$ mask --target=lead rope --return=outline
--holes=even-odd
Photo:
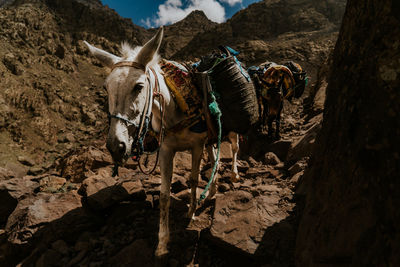
[[[202,203],[200,202],[205,199],[205,195],[207,192],[211,184],[214,179],[219,161],[220,152],[220,148],[222,132],[221,117],[222,113],[215,98],[214,93],[211,94],[212,101],[209,105],[209,107],[210,113],[216,117],[218,126],[218,130],[217,149],[217,154],[212,171],[210,178],[205,188],[201,194],[198,203],[198,204]]]

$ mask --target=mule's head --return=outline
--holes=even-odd
[[[150,85],[146,74],[147,66],[154,63],[154,59],[158,57],[157,52],[161,43],[163,35],[163,28],[161,28],[154,37],[150,40],[142,47],[134,50],[125,45],[122,49],[123,56],[119,57],[97,48],[85,42],[92,54],[104,64],[112,69],[105,82],[105,86],[108,93],[108,105],[110,117],[110,125],[107,140],[107,147],[113,158],[114,162],[121,164],[131,155],[135,137],[138,133],[141,119],[146,103],[147,97],[152,97],[149,87]],[[136,62],[130,66],[126,66],[123,62]]]

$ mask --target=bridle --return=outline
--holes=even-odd
[[[128,126],[133,125],[137,130],[135,134],[131,149],[131,155],[129,156],[138,161],[140,170],[145,174],[151,174],[155,169],[158,163],[159,153],[159,148],[157,151],[157,156],[155,164],[153,168],[150,172],[145,172],[142,167],[140,163],[140,156],[145,153],[144,150],[144,139],[148,131],[151,117],[152,109],[152,103],[153,97],[158,97],[159,101],[161,118],[160,133],[159,132],[158,144],[160,148],[162,141],[164,133],[163,120],[164,122],[164,109],[165,103],[163,95],[160,92],[160,87],[158,78],[156,73],[154,69],[150,67],[149,68],[137,62],[131,61],[123,61],[117,63],[113,65],[112,70],[116,68],[123,67],[130,67],[144,71],[149,85],[148,88],[145,105],[140,116],[140,120],[138,124],[133,121],[120,116],[116,114],[110,114],[108,115],[110,119],[114,118],[125,122]],[[115,163],[113,171],[113,177],[118,175],[118,164]],[[155,79],[154,88],[152,88],[150,77],[150,72],[152,73]]]

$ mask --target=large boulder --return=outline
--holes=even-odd
[[[73,191],[69,192],[56,194],[40,193],[35,196],[26,198],[20,201],[15,209],[8,219],[5,230],[8,236],[8,241],[14,244],[24,244],[29,242],[36,233],[45,228],[51,223],[61,219],[69,213],[77,209],[81,208],[81,197]],[[48,228],[52,235],[56,236],[69,231],[67,228],[72,226],[67,224],[77,223],[70,219],[69,223],[63,224],[61,228],[52,227]],[[83,225],[82,220],[78,224]]]
[[[112,159],[110,155],[106,152],[95,147],[90,146],[82,149],[66,157],[65,158],[58,167],[61,171],[62,176],[70,180],[71,182],[76,183],[82,182],[85,179],[94,174],[94,172],[101,168],[112,164]]]
[[[39,184],[27,179],[19,178],[14,178],[12,179],[0,181],[0,225],[6,222],[9,216],[14,210],[17,206],[19,201],[33,194],[34,189],[38,187]]]
[[[20,201],[15,209],[8,219],[5,229],[6,238],[0,247],[0,252],[4,253],[5,257],[0,259],[0,264],[7,266],[14,266],[18,263],[28,266],[34,266],[36,261],[36,266],[48,266],[54,264],[54,259],[61,259],[66,247],[59,244],[54,246],[50,245],[58,240],[66,240],[67,243],[77,239],[84,230],[92,229],[101,222],[99,217],[95,214],[82,207],[81,198],[74,190],[69,192],[52,194],[43,192],[33,196],[30,196]],[[59,262],[55,265],[64,265],[65,263]]]
[[[124,200],[132,200],[130,199],[142,200],[146,199],[146,194],[141,180],[143,177],[139,174],[130,179],[121,179],[118,181],[112,177],[109,169],[103,169],[96,175],[94,175],[84,180],[78,192],[80,195],[84,196],[84,200],[92,209],[99,210],[106,209]]]
[[[327,86],[323,126],[316,140],[309,168],[304,175],[302,189],[305,194],[305,203],[299,226],[296,244],[296,263],[300,266],[330,266],[334,265],[351,266],[400,266],[399,246],[400,242],[400,178],[400,157],[399,153],[400,141],[400,70],[399,66],[400,22],[400,6],[398,1],[380,0],[363,1],[359,0],[348,0],[345,15],[333,56],[333,64]]]
[[[287,154],[287,156],[286,160],[289,162],[295,162],[302,159],[304,157],[309,157],[314,147],[316,137],[319,132],[321,128],[321,121],[319,121],[311,126],[302,136],[297,139],[291,144]]]
[[[241,190],[226,193],[216,198],[214,215],[210,231],[211,238],[218,243],[226,248],[265,261],[269,261],[264,258],[273,257],[272,252],[279,247],[285,246],[290,247],[289,243],[284,241],[288,239],[293,240],[294,236],[293,230],[291,226],[286,224],[284,220],[289,217],[290,205],[282,208],[280,205],[280,196],[283,192],[280,188],[274,185],[263,185],[258,187],[259,196],[253,197],[252,193]],[[292,229],[281,236],[277,235],[277,230],[280,234],[282,226]]]

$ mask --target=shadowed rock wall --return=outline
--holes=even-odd
[[[399,266],[400,262],[399,250],[400,238],[399,226],[400,186],[399,176],[400,170],[399,142],[400,130],[400,20],[400,5],[398,1],[382,0],[349,0],[333,58],[332,72],[329,81],[322,130],[319,135],[311,164],[303,184],[307,191],[305,206],[298,233],[296,248],[296,263],[300,266],[310,266],[324,264],[351,264],[357,266]]]

